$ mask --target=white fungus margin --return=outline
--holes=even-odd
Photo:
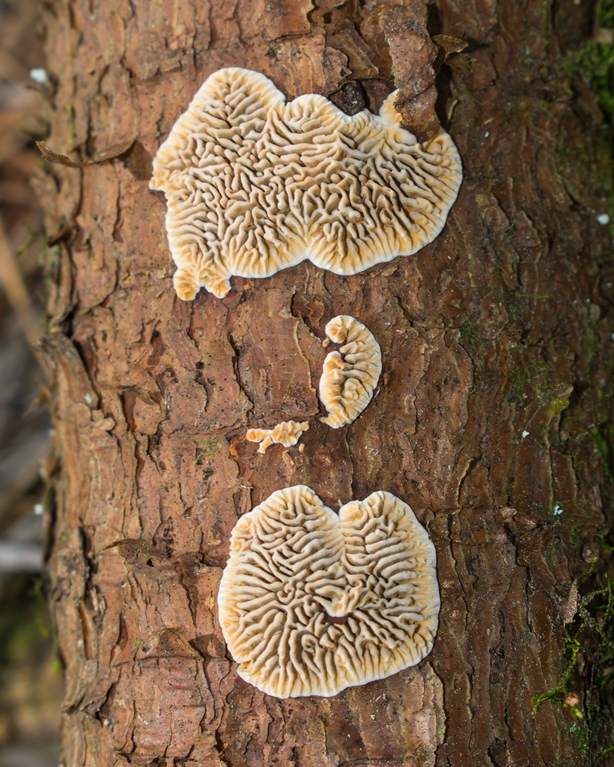
[[[325,329],[326,337],[337,344],[343,344],[340,349],[329,353],[324,361],[319,387],[320,399],[330,414],[326,417],[319,420],[336,429],[351,423],[367,406],[371,400],[382,370],[381,349],[375,338],[365,325],[349,315],[340,315],[329,321]]]
[[[352,501],[341,508],[338,515],[324,505],[311,488],[301,485],[274,492],[268,499],[238,520],[231,537],[230,557],[222,575],[219,596],[219,616],[225,640],[238,666],[238,675],[269,695],[282,698],[312,695],[331,696],[348,687],[384,678],[421,661],[431,650],[437,629],[440,603],[436,571],[436,549],[408,505],[388,492],[375,492],[363,501]]]
[[[337,274],[351,275],[399,256],[412,254],[433,240],[442,230],[462,180],[461,161],[451,137],[443,130],[422,145],[401,124],[401,115],[395,110],[396,91],[387,98],[377,116],[366,110],[349,117],[323,96],[307,93],[286,104],[285,96],[262,74],[241,68],[225,68],[213,73],[196,93],[187,111],[179,118],[154,158],[151,188],[164,191],[167,198],[166,226],[171,253],[177,267],[173,282],[179,298],[193,300],[201,286],[221,298],[229,291],[231,275],[253,278],[266,277],[306,259]]]

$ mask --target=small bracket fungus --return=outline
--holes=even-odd
[[[397,92],[390,94],[377,116],[366,110],[349,117],[322,95],[305,94],[286,104],[285,96],[262,74],[240,68],[224,68],[212,74],[196,94],[187,111],[179,118],[154,159],[151,188],[164,191],[168,202],[166,223],[171,253],[178,268],[173,280],[179,298],[192,301],[201,286],[221,298],[230,290],[230,276],[267,277],[307,259],[338,274],[351,275],[400,255],[411,255],[439,235],[463,178],[459,155],[449,135],[442,130],[429,141],[420,145],[412,134],[400,127],[401,116],[394,107]]]
[[[352,422],[367,406],[371,400],[382,370],[381,351],[379,345],[370,331],[356,319],[347,315],[340,315],[329,321],[325,329],[327,338],[335,343],[343,344],[339,351],[330,352],[325,359],[319,387],[320,399],[330,414],[326,417],[319,420],[336,429]]]
[[[409,506],[388,492],[375,492],[363,501],[352,501],[341,508],[338,516],[309,488],[301,485],[274,492],[267,500],[239,519],[231,535],[230,556],[220,583],[219,613],[223,634],[242,678],[267,694],[282,698],[312,695],[331,696],[348,687],[384,678],[419,662],[431,651],[438,624],[439,602],[435,548]]]
[[[268,447],[273,444],[281,444],[285,447],[290,447],[296,445],[302,434],[310,428],[308,422],[301,422],[289,421],[280,423],[271,430],[261,429],[249,429],[246,435],[246,439],[251,442],[260,442],[258,453],[265,453]]]

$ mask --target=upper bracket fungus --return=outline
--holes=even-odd
[[[438,625],[439,601],[435,548],[409,506],[389,492],[375,492],[363,501],[352,501],[341,508],[338,516],[308,487],[301,485],[274,492],[268,499],[238,520],[231,537],[230,556],[220,583],[219,614],[223,633],[241,677],[269,695],[282,698],[312,695],[331,696],[348,687],[384,678],[421,661],[431,650]]]
[[[261,429],[249,429],[246,434],[246,439],[251,442],[260,442],[258,453],[265,453],[268,447],[273,444],[281,444],[285,447],[290,447],[296,445],[302,434],[310,428],[308,422],[301,422],[289,421],[280,423],[271,430]]]
[[[365,110],[353,116],[346,115],[322,95],[305,94],[288,103],[282,93],[263,74],[240,68],[224,68],[212,74],[198,91],[186,112],[179,118],[154,159],[151,188],[164,191],[168,202],[166,224],[171,252],[177,267],[173,282],[179,298],[193,300],[201,286],[222,298],[229,291],[231,275],[253,278],[266,277],[306,259],[337,274],[352,275],[397,256],[413,254],[438,236],[459,190],[462,176],[461,162],[451,137],[442,130],[421,145],[401,124],[401,115],[395,110],[396,91],[388,97],[377,116]]]
[[[380,347],[372,334],[362,323],[349,315],[340,315],[329,321],[325,329],[327,338],[335,343],[343,344],[339,351],[330,352],[325,359],[319,387],[320,398],[330,415],[319,420],[336,429],[352,422],[369,404],[381,373],[382,365]]]

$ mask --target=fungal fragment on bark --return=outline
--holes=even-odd
[[[397,92],[390,94],[377,116],[366,110],[349,117],[323,96],[307,93],[286,104],[285,97],[265,75],[241,68],[224,68],[212,74],[196,94],[187,111],[177,121],[154,159],[151,188],[164,191],[167,199],[166,225],[171,253],[178,268],[173,281],[179,298],[193,300],[201,286],[221,298],[229,291],[231,275],[253,278],[266,277],[306,259],[338,274],[351,275],[401,255],[411,255],[439,235],[463,178],[460,158],[450,136],[442,130],[422,145],[400,125],[401,116],[394,107]]]
[[[409,506],[389,492],[375,492],[363,501],[352,501],[341,508],[338,515],[324,505],[311,488],[301,485],[274,492],[267,500],[239,519],[231,535],[230,556],[221,580],[219,596],[219,617],[226,642],[243,679],[270,695],[282,698],[312,695],[331,696],[348,687],[384,678],[421,661],[431,650],[438,625],[439,601],[435,548]]]
[[[378,382],[382,367],[380,347],[373,335],[362,323],[349,315],[340,315],[329,321],[325,329],[326,337],[337,344],[343,344],[340,349],[329,353],[325,359],[319,386],[319,396],[330,415],[319,420],[336,429],[353,422],[370,402]]]
[[[261,429],[249,429],[246,434],[246,438],[248,441],[261,443],[258,450],[259,453],[265,453],[268,447],[273,444],[281,444],[285,447],[290,447],[296,445],[300,438],[302,433],[308,430],[309,426],[308,422],[301,422],[289,421],[280,423],[271,430]]]

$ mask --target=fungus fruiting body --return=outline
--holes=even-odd
[[[366,110],[349,117],[322,95],[305,94],[287,103],[284,96],[265,75],[241,68],[224,68],[212,74],[196,94],[187,111],[179,118],[154,159],[151,188],[164,191],[168,202],[166,223],[171,253],[178,268],[173,281],[179,298],[193,300],[201,286],[221,298],[230,290],[230,276],[266,277],[309,258],[317,266],[349,276],[400,255],[411,255],[439,235],[463,178],[460,159],[451,137],[442,130],[422,145],[400,125],[401,116],[394,107],[397,92],[390,94],[377,116]]]
[[[430,652],[438,626],[439,601],[435,548],[409,506],[389,492],[375,492],[363,501],[352,501],[341,508],[338,515],[324,505],[312,489],[301,485],[274,492],[268,499],[238,520],[231,537],[230,557],[223,574],[219,594],[219,617],[226,642],[243,679],[272,696],[283,698],[311,695],[331,696],[348,687],[384,678],[419,662]]]
[[[329,413],[322,421],[333,428],[339,428],[352,422],[364,410],[371,400],[382,370],[381,350],[373,335],[362,323],[349,315],[340,315],[329,321],[325,329],[327,338],[338,344],[343,344],[340,349],[329,353],[325,359],[319,387],[320,398]]]
[[[301,422],[289,421],[280,423],[270,430],[264,429],[249,429],[246,434],[246,440],[253,442],[260,442],[258,453],[265,453],[268,447],[274,444],[281,444],[285,447],[290,447],[296,445],[302,434],[310,428],[308,422]]]

